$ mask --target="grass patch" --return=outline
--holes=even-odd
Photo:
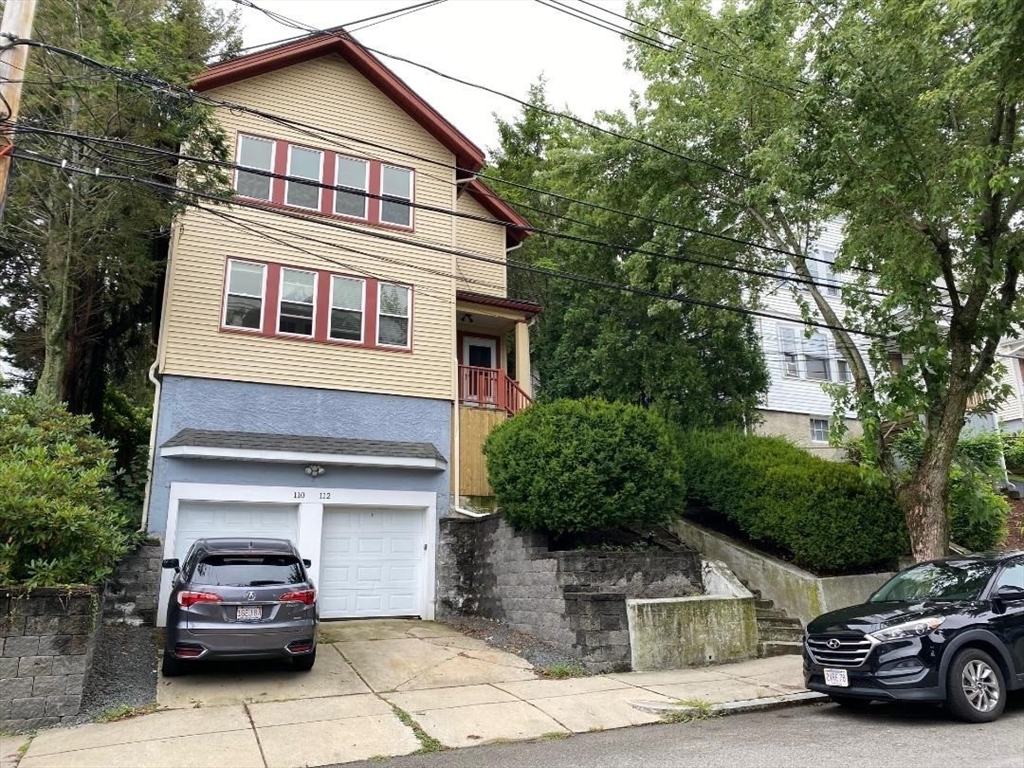
[[[536,669],[538,675],[546,679],[565,679],[591,676],[586,668],[579,664],[573,664],[556,664],[549,666]]]
[[[17,751],[18,753],[19,759],[25,756],[31,744],[33,736],[32,736],[19,747]]]
[[[155,712],[160,707],[157,703],[141,706],[132,706],[125,704],[121,704],[105,711],[101,713],[94,718],[94,722],[106,723],[119,721]]]
[[[411,729],[421,745],[420,749],[416,750],[413,754],[426,754],[444,751],[450,749],[435,738],[426,733],[422,728],[412,717],[409,713],[394,704],[390,704],[392,710],[398,719],[405,725]]]
[[[677,711],[665,713],[661,718],[664,723],[684,723],[707,720],[718,716],[719,713],[715,711],[712,703],[704,700],[694,699],[678,700],[674,702],[684,708]]]
[[[569,738],[572,734],[565,731],[554,731],[552,732],[548,732],[541,734],[538,740],[544,741],[559,740]]]

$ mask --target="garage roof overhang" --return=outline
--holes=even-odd
[[[448,463],[433,444],[310,436],[190,429],[184,429],[162,444],[160,454],[164,458],[202,459],[279,463],[434,470],[444,470]]]

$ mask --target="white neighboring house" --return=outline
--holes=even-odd
[[[798,295],[814,307],[807,285],[781,279],[761,297],[765,312],[792,320],[759,318],[757,326],[770,377],[770,384],[759,409],[760,423],[753,427],[756,433],[782,436],[824,458],[841,458],[843,451],[829,445],[829,425],[834,409],[832,399],[823,389],[822,384],[853,381],[849,366],[837,348],[831,332],[824,328],[810,328],[803,323]],[[830,265],[821,261],[807,261],[808,267],[820,289],[841,317],[844,313],[840,287],[841,277],[834,273]],[[816,259],[833,261],[842,241],[842,221],[833,219],[826,224],[810,253]],[[848,435],[855,436],[861,433],[860,423],[852,412],[847,414]],[[854,341],[867,354],[868,338],[854,335]]]
[[[998,410],[996,414],[1000,428],[1005,432],[1015,433],[1024,430],[1024,339],[1005,339],[1000,345],[997,355],[1007,370],[1002,381],[1012,387],[1013,392]]]

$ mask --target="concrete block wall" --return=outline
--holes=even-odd
[[[39,588],[29,592],[21,588],[0,589],[0,731],[27,730],[60,724],[78,714],[83,690],[93,651],[99,606],[97,591],[87,588]]]
[[[625,600],[631,597],[675,597],[702,593],[700,556],[695,552],[670,553],[583,551],[550,552],[545,535],[516,531],[497,515],[486,518],[469,520],[453,517],[442,520],[438,556],[438,594],[437,615],[476,615],[502,621],[513,628],[579,657],[594,672],[629,668],[630,655]]]
[[[111,579],[106,584],[103,597],[103,621],[107,624],[121,624],[155,626],[163,549],[162,544],[142,544],[122,560]]]

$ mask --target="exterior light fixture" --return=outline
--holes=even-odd
[[[305,474],[315,478],[325,473],[326,470],[321,466],[313,464],[305,467]]]

